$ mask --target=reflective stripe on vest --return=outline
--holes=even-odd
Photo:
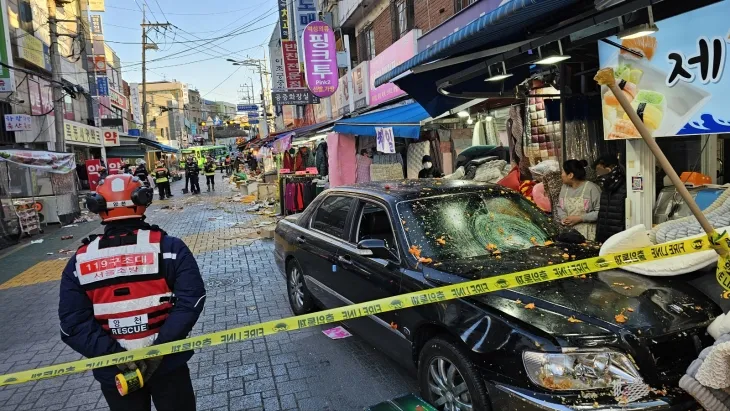
[[[155,170],[155,182],[157,183],[161,183],[168,182],[168,171],[163,168],[159,168]]]
[[[168,316],[172,305],[172,293],[161,270],[163,257],[160,244],[162,234],[158,231],[139,230],[136,235],[129,235],[125,242],[132,244],[100,248],[103,237],[98,237],[87,245],[80,248],[76,256],[76,275],[93,304],[94,316],[98,323],[126,349],[142,348],[152,345],[157,337],[158,331]]]

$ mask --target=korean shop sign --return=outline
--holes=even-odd
[[[658,22],[659,31],[652,35],[630,40],[621,40],[615,37],[609,39],[642,54],[638,56],[599,41],[599,57],[601,67],[613,67],[618,83],[632,102],[632,106],[655,137],[702,134],[730,133],[730,71],[730,65],[726,62],[730,47],[730,32],[727,19],[730,14],[730,2],[724,1]],[[604,123],[604,138],[609,139],[641,138],[639,134],[606,86],[601,88]]]
[[[272,91],[272,99],[275,105],[279,106],[288,105],[297,105],[320,104],[320,99],[309,91],[308,89],[302,89],[298,90],[276,91]]]
[[[299,64],[297,52],[297,45],[295,41],[287,40],[282,40],[282,48],[286,85],[287,89],[293,89],[304,88],[301,74],[299,70]]]
[[[302,44],[302,40],[304,33],[304,31],[308,24],[317,20],[317,12],[314,0],[294,0],[292,4],[293,5],[294,23],[296,34],[296,41],[298,44]],[[305,52],[300,48],[299,53],[300,61],[303,61],[304,57],[302,53]]]
[[[288,9],[288,0],[278,0],[279,16],[279,23],[281,40],[290,40],[290,31]]]
[[[128,101],[124,95],[112,88],[109,88],[109,96],[111,105],[112,105],[125,111],[129,110]]]
[[[370,61],[370,105],[375,106],[406,94],[393,83],[384,84],[379,87],[375,88],[374,83],[376,79],[413,57],[416,53],[417,45],[416,47],[417,39],[420,34],[420,30],[414,29],[408,33]]]
[[[71,144],[84,145],[100,147],[102,146],[102,134],[101,129],[84,124],[68,120],[64,120],[64,136],[66,143]]]
[[[307,82],[307,85],[313,94],[321,98],[329,97],[334,94],[338,87],[338,71],[336,57],[335,39],[333,31],[327,24],[321,21],[315,21],[308,24],[304,30],[302,37],[304,52],[305,73]]]

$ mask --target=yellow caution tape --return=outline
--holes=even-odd
[[[546,282],[648,262],[713,249],[721,243],[727,248],[727,234],[712,236],[713,242],[708,237],[667,243],[608,255],[541,267],[503,275],[434,288],[347,306],[206,334],[177,341],[129,351],[7,374],[0,376],[0,386],[16,384],[80,372],[217,345],[244,341],[282,332],[306,328],[449,300],[479,295],[499,290]],[[723,282],[730,282],[730,274],[726,269],[722,277]],[[718,269],[718,282],[721,279]]]

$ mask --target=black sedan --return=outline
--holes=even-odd
[[[721,311],[713,301],[683,280],[651,278],[615,270],[548,282],[507,289],[478,296],[410,308],[347,321],[345,325],[393,359],[417,372],[422,396],[441,410],[561,410],[584,409],[685,410],[695,408],[693,399],[674,386],[701,348],[713,342],[704,330]],[[326,190],[303,213],[281,220],[276,229],[276,261],[286,279],[290,303],[294,314],[308,313],[320,307],[333,308],[490,276],[595,256],[599,248],[559,229],[550,219],[521,195],[499,186],[459,181],[411,180],[399,182],[383,182]],[[652,390],[634,397],[636,387]]]

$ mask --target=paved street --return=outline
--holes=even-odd
[[[416,391],[416,379],[357,337],[334,341],[322,334],[322,327],[279,334],[262,339],[217,347],[196,353],[190,364],[199,410],[357,410],[404,393]],[[194,197],[181,195],[182,182],[173,184],[174,200],[155,203],[148,212],[148,221],[183,239],[197,257],[207,287],[207,304],[193,333],[198,334],[290,316],[284,281],[273,261],[273,241],[260,238],[259,231],[272,217],[245,212],[247,205],[227,200],[233,195],[221,184],[218,173],[218,192]],[[42,244],[28,245],[0,256],[0,355],[0,374],[75,360],[82,358],[60,341],[57,311],[60,273],[68,256],[57,253],[62,248],[75,250],[86,233],[100,232],[98,221],[56,231],[48,235]],[[108,409],[90,372],[8,387],[0,388],[0,410],[99,410]],[[74,240],[60,241],[66,230],[74,235]]]

